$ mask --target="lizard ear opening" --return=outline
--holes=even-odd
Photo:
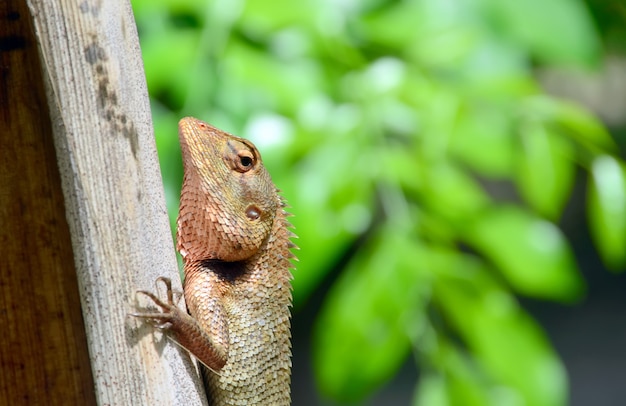
[[[261,216],[261,210],[256,205],[252,204],[247,207],[245,212],[247,217],[251,220],[258,220]]]

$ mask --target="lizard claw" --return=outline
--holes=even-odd
[[[177,304],[181,296],[178,292],[175,294],[172,289],[171,279],[164,277],[159,277],[155,282],[161,282],[165,285],[166,291],[166,303],[158,297],[158,296],[151,292],[143,290],[138,290],[136,293],[146,296],[152,300],[154,304],[161,308],[161,312],[155,311],[147,311],[130,313],[131,316],[144,319],[154,325],[154,327],[164,330],[169,329],[172,325],[172,320],[176,314],[174,314],[178,309]]]
[[[215,344],[211,338],[193,318],[184,310],[178,307],[177,303],[180,299],[182,294],[172,290],[171,279],[164,277],[158,277],[156,281],[158,291],[158,283],[161,282],[165,288],[165,299],[149,291],[139,290],[135,293],[148,297],[159,309],[144,309],[129,314],[130,316],[143,319],[154,327],[166,331],[167,335],[176,343],[189,351],[204,364],[217,373],[225,364],[227,360],[227,350],[222,343]],[[223,342],[227,342],[227,336]]]

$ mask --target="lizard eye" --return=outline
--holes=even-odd
[[[238,152],[237,157],[235,162],[236,164],[236,169],[241,172],[246,172],[250,170],[254,167],[255,163],[255,156],[251,151],[247,150],[243,150]]]

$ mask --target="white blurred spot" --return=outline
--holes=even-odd
[[[272,37],[270,45],[272,52],[278,56],[285,59],[293,59],[304,55],[308,51],[309,47],[308,37],[302,33],[301,29],[289,28],[291,29],[286,29],[279,32]]]
[[[366,73],[372,88],[381,93],[394,89],[402,83],[405,73],[406,67],[404,62],[398,59],[389,57],[385,57],[374,61],[369,67]]]
[[[248,122],[244,130],[245,136],[255,144],[259,150],[263,150],[286,144],[293,136],[293,125],[289,119],[275,114],[259,114],[252,117]]]
[[[561,236],[557,228],[551,222],[541,220],[534,222],[530,231],[530,240],[537,250],[538,251],[542,251],[548,253],[553,253],[559,250],[563,244]]]
[[[332,117],[330,122],[332,125],[331,131],[338,133],[347,133],[358,125],[362,118],[362,111],[357,105],[351,104],[341,104],[334,109],[332,113]]]
[[[619,164],[614,158],[607,156],[601,156],[594,161],[592,167],[593,176],[595,181],[602,206],[602,209],[607,211],[610,215],[619,215],[623,210],[626,205],[626,192],[624,189],[623,173]]]
[[[316,20],[318,30],[322,35],[331,36],[341,35],[345,30],[347,20],[357,11],[360,4],[360,0],[327,0],[325,1],[319,2],[317,19]]]
[[[304,128],[311,130],[315,130],[323,128],[326,124],[328,120],[333,107],[332,101],[325,94],[320,94],[306,100],[306,101],[298,111],[298,120]]]
[[[345,229],[349,232],[355,234],[360,234],[365,231],[370,224],[371,220],[371,214],[369,209],[365,206],[361,204],[351,204],[344,208],[341,214],[341,218]]]

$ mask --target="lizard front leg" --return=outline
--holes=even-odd
[[[137,292],[151,299],[163,311],[159,312],[139,312],[131,313],[132,316],[144,319],[152,323],[156,327],[168,331],[170,336],[174,341],[194,355],[197,359],[213,371],[219,372],[226,363],[228,351],[228,332],[226,328],[219,329],[226,324],[219,321],[223,317],[223,311],[218,303],[214,304],[215,318],[217,330],[213,330],[217,336],[215,340],[202,329],[198,322],[174,303],[174,297],[170,278],[159,277],[156,282],[163,282],[166,288],[167,303],[163,301],[151,292],[141,290]]]

